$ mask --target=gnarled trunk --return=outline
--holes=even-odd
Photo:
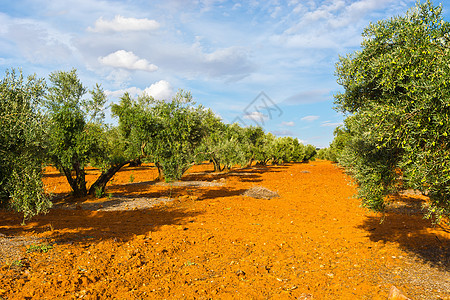
[[[106,185],[113,176],[124,166],[129,163],[133,162],[133,160],[129,160],[118,164],[117,164],[111,167],[107,170],[102,172],[100,176],[97,179],[91,186],[89,189],[89,194],[92,195],[103,195],[105,190]]]
[[[68,182],[71,187],[73,192],[72,192],[75,197],[82,197],[87,195],[86,183],[85,178],[85,173],[84,169],[80,167],[78,162],[74,162],[72,166],[72,167],[75,171],[75,178],[72,177],[72,173],[71,169],[60,166]]]

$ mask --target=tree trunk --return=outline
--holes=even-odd
[[[158,163],[160,162],[155,162],[155,166],[157,167],[158,171],[158,176],[157,180],[160,181],[164,181],[165,177],[164,176],[164,172],[162,166]]]
[[[135,160],[132,160],[129,164],[130,167],[137,167],[142,165],[141,159],[139,158]]]
[[[107,170],[102,172],[101,174],[97,179],[91,186],[89,189],[89,194],[92,195],[96,195],[96,192],[101,194],[102,196],[104,193],[106,185],[113,176],[124,166],[129,163],[133,162],[133,160],[129,160],[122,163],[115,165],[111,167]]]
[[[74,164],[73,162],[73,168],[75,169],[76,175],[76,181],[77,189],[76,193],[74,193],[75,196],[79,196],[82,197],[87,195],[87,191],[85,177],[85,173],[84,168],[81,168],[79,163],[77,160]]]
[[[82,197],[87,195],[86,185],[85,178],[85,174],[84,170],[80,169],[79,164],[74,162],[73,167],[75,170],[75,178],[72,177],[72,173],[71,170],[60,165],[61,168],[68,182],[72,189],[72,194],[76,197]]]
[[[253,162],[253,156],[252,156],[249,161],[246,167],[247,168],[251,167]]]
[[[220,164],[220,163],[217,159],[213,158],[210,160],[212,160],[214,167],[214,172],[219,172],[221,171]]]

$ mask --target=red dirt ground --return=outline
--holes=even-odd
[[[73,205],[74,209],[65,206],[70,199],[60,197],[54,208],[46,215],[36,217],[21,227],[21,215],[0,211],[0,234],[9,238],[18,237],[40,238],[39,245],[53,245],[47,252],[26,252],[22,245],[19,257],[4,261],[0,271],[0,299],[231,299],[386,299],[393,284],[412,299],[450,299],[450,228],[443,225],[433,226],[430,220],[424,220],[414,207],[425,200],[418,196],[398,196],[384,218],[361,208],[359,200],[351,198],[356,189],[342,170],[326,161],[316,161],[306,164],[294,164],[237,170],[227,173],[213,174],[211,165],[194,166],[182,181],[213,181],[224,184],[167,186],[155,184],[156,170],[151,167],[124,168],[107,188],[108,197],[100,199],[87,198]],[[47,168],[44,180],[47,190],[58,197],[70,192],[67,183],[55,170]],[[243,196],[244,191],[255,186],[262,186],[278,193],[280,197],[267,200]],[[169,198],[174,201],[162,201],[150,207],[155,198]],[[88,181],[94,180],[96,171],[90,169]]]

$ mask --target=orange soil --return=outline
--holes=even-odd
[[[155,185],[152,181],[156,176],[156,170],[150,167],[126,168],[117,174],[107,191],[115,196],[148,197],[169,197],[176,200],[144,209],[117,211],[98,211],[53,209],[46,215],[35,217],[24,226],[20,226],[21,216],[0,211],[0,233],[8,235],[31,235],[46,239],[54,247],[45,253],[24,253],[21,266],[4,265],[0,270],[0,299],[50,299],[54,298],[117,299],[268,299],[387,299],[390,286],[394,285],[414,299],[450,299],[449,265],[450,230],[441,226],[433,227],[430,221],[416,214],[409,215],[389,213],[380,225],[380,215],[367,212],[359,207],[359,200],[350,198],[356,192],[348,177],[337,167],[326,161],[318,161],[310,163],[247,169],[221,174],[213,174],[211,165],[194,166],[183,180],[208,180],[226,178],[226,185],[210,187],[172,187]],[[63,177],[48,168],[44,180],[48,190],[56,195],[66,193],[70,190]],[[280,194],[280,198],[265,200],[242,196],[245,190],[256,185],[263,186]],[[434,286],[429,281],[436,270],[436,279],[448,284]],[[92,202],[109,200],[87,198],[82,201]],[[88,179],[91,183],[95,175],[89,175]],[[131,174],[135,183],[129,184]],[[426,269],[433,273],[419,273]]]

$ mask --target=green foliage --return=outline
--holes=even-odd
[[[145,151],[146,147],[156,135],[157,127],[157,123],[153,115],[152,108],[152,98],[145,96],[140,97],[136,100],[131,98],[129,94],[125,93],[121,98],[119,104],[113,104],[111,107],[112,115],[119,118],[119,125],[116,133],[115,133],[119,140],[122,140],[121,148],[124,154],[127,158],[133,158],[144,157],[148,155]]]
[[[314,145],[306,145],[304,151],[304,155],[302,161],[306,161],[313,160],[313,159],[316,155],[317,154],[316,147],[312,146]],[[301,160],[296,160],[299,161]]]
[[[51,74],[50,79],[51,84],[46,99],[46,105],[50,117],[49,144],[49,154],[53,162],[63,173],[66,177],[73,191],[74,195],[79,196],[85,196],[87,193],[84,169],[93,157],[98,160],[105,152],[100,141],[104,135],[99,123],[92,123],[98,116],[100,109],[106,101],[98,85],[91,91],[92,99],[84,99],[83,97],[87,91],[77,76],[75,69],[69,72],[58,71]]]
[[[249,166],[252,164],[253,160],[258,160],[262,155],[263,147],[265,140],[265,133],[261,127],[250,126],[248,127],[244,127],[242,132],[244,139],[243,141],[245,154]]]
[[[279,164],[291,162],[304,162],[313,159],[316,154],[316,148],[311,145],[302,145],[297,138],[287,137],[275,137],[269,133],[266,137],[266,143],[264,149],[268,158],[267,162],[271,160],[273,164]]]
[[[201,105],[196,106],[192,99],[191,93],[180,91],[176,95],[171,101],[156,100],[152,98],[152,116],[156,123],[157,129],[151,139],[151,144],[146,148],[155,163],[161,167],[166,181],[178,180],[192,164],[195,160],[195,150],[207,132],[207,128],[202,121],[204,117],[209,112]]]
[[[251,157],[251,146],[248,141],[244,135],[244,129],[235,123],[236,124],[226,125],[225,130],[221,133],[222,139],[218,144],[217,153],[220,160],[226,169],[230,169],[233,165],[239,165],[243,166],[248,163]]]
[[[339,126],[334,130],[334,136],[335,136],[333,141],[328,148],[320,149],[318,154],[318,158],[323,159],[329,160],[333,162],[338,162],[342,156],[344,149],[346,148],[352,137],[350,132],[347,127]],[[347,124],[351,119],[350,117],[345,120]]]
[[[51,207],[51,203],[44,192],[41,176],[46,144],[44,139],[46,121],[40,109],[43,96],[46,90],[45,82],[41,79],[36,79],[33,75],[24,80],[22,73],[16,74],[16,70],[6,71],[5,77],[0,82],[0,206],[4,206],[24,214],[24,220],[44,211]]]
[[[427,192],[432,202],[430,212],[438,216],[450,215],[450,151],[448,134],[450,134],[450,88],[449,84],[450,64],[450,24],[442,19],[442,8],[433,6],[430,0],[425,3],[418,4],[405,15],[371,24],[364,30],[363,37],[362,50],[341,58],[336,67],[337,82],[344,87],[345,91],[335,96],[338,110],[352,114],[346,123],[345,148],[337,158],[351,171],[359,184],[359,195],[367,207],[378,210],[384,208],[384,197],[398,188],[412,188]]]
[[[208,131],[207,123],[202,122],[212,113],[200,105],[196,106],[190,93],[180,91],[169,101],[153,99],[145,94],[135,100],[126,93],[121,99],[120,104],[112,105],[112,111],[114,115],[119,117],[119,128],[121,133],[127,141],[125,150],[130,156],[139,157],[146,157],[155,163],[160,173],[160,178],[169,181],[180,179],[183,174],[195,160],[196,148]]]
[[[51,84],[46,99],[46,104],[50,121],[50,128],[48,136],[49,146],[49,155],[55,166],[66,176],[75,196],[84,196],[88,194],[103,195],[107,181],[127,162],[124,150],[125,146],[123,137],[117,129],[110,128],[103,123],[104,113],[102,111],[107,99],[98,83],[89,93],[90,97],[84,97],[89,91],[83,86],[74,69],[69,72],[60,71],[54,72],[49,76]],[[88,191],[86,186],[85,173],[85,167],[89,164],[103,171]]]

